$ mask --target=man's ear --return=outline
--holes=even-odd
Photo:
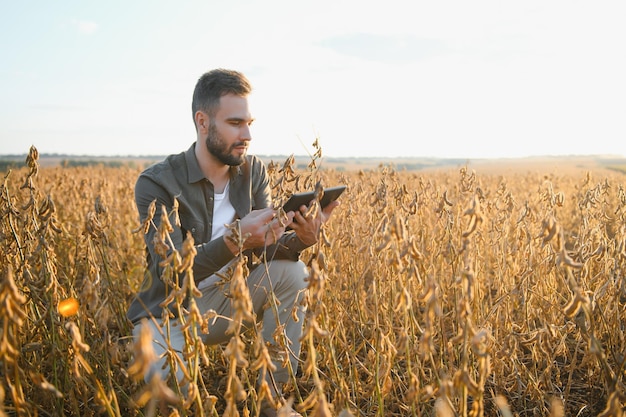
[[[205,134],[208,130],[210,124],[210,120],[209,116],[205,112],[198,110],[195,114],[194,116],[196,127],[197,132]]]

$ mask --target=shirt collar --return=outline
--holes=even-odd
[[[195,153],[195,147],[197,142],[194,142],[190,147],[185,153],[185,158],[187,167],[188,181],[189,183],[193,183],[205,180],[205,176],[199,166]],[[230,170],[231,179],[237,175],[241,174],[241,166],[232,166]]]
[[[196,144],[195,141],[185,153],[185,158],[187,167],[188,181],[189,183],[193,183],[198,182],[205,179],[204,175],[201,170],[195,155],[195,146]]]

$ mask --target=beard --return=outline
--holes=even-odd
[[[246,144],[242,142],[236,143],[228,147],[217,129],[216,125],[212,122],[210,122],[206,141],[206,145],[209,152],[212,155],[225,165],[232,166],[239,166],[245,162],[245,154],[239,155],[233,155],[232,150],[236,147]]]

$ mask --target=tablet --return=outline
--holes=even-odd
[[[308,206],[315,197],[314,191],[308,191],[310,192],[305,192],[293,194],[283,206],[283,210],[286,212],[299,210],[297,209],[303,205]],[[323,195],[320,204],[322,208],[326,207],[330,203],[335,200],[344,192],[347,187],[345,184],[324,189]]]

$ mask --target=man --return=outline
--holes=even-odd
[[[230,316],[231,301],[215,273],[226,267],[239,254],[240,248],[232,235],[234,230],[225,226],[238,220],[245,254],[261,250],[271,255],[267,265],[252,269],[246,280],[256,316],[262,323],[264,341],[274,344],[274,332],[280,325],[291,344],[289,348],[291,369],[297,370],[304,313],[300,304],[308,275],[307,267],[299,259],[300,252],[316,243],[322,223],[327,221],[338,202],[334,202],[308,216],[306,205],[279,218],[278,211],[271,207],[270,179],[262,160],[246,153],[251,139],[250,126],[253,121],[249,108],[248,97],[252,89],[246,77],[237,71],[217,69],[206,73],[199,78],[193,94],[192,111],[197,135],[196,140],[186,152],[171,156],[145,170],[138,178],[135,189],[136,205],[142,222],[151,217],[156,226],[151,226],[145,236],[149,274],[129,308],[127,316],[135,325],[133,333],[137,341],[143,326],[150,326],[154,340],[153,345],[157,354],[163,354],[168,341],[164,340],[161,320],[163,309],[162,304],[171,290],[162,278],[162,257],[153,243],[161,217],[162,206],[169,213],[177,203],[180,225],[172,221],[171,241],[179,252],[188,232],[194,238],[196,252],[192,269],[195,280],[203,294],[196,300],[201,313],[214,309],[218,318],[210,321],[208,334],[201,334],[204,343],[213,344],[225,342],[232,336],[225,333],[230,321],[219,316]],[[182,353],[185,341],[179,326],[170,326],[169,342],[175,351]],[[277,369],[271,374],[277,386],[288,382],[289,372],[282,360],[273,362]],[[164,379],[170,371],[163,355],[152,367],[145,380],[160,372]],[[268,302],[271,292],[278,301],[278,321]],[[276,410],[267,406],[261,415],[276,416]],[[299,321],[292,318],[294,308]],[[292,410],[292,417],[301,415]],[[151,214],[151,206],[157,210]]]

